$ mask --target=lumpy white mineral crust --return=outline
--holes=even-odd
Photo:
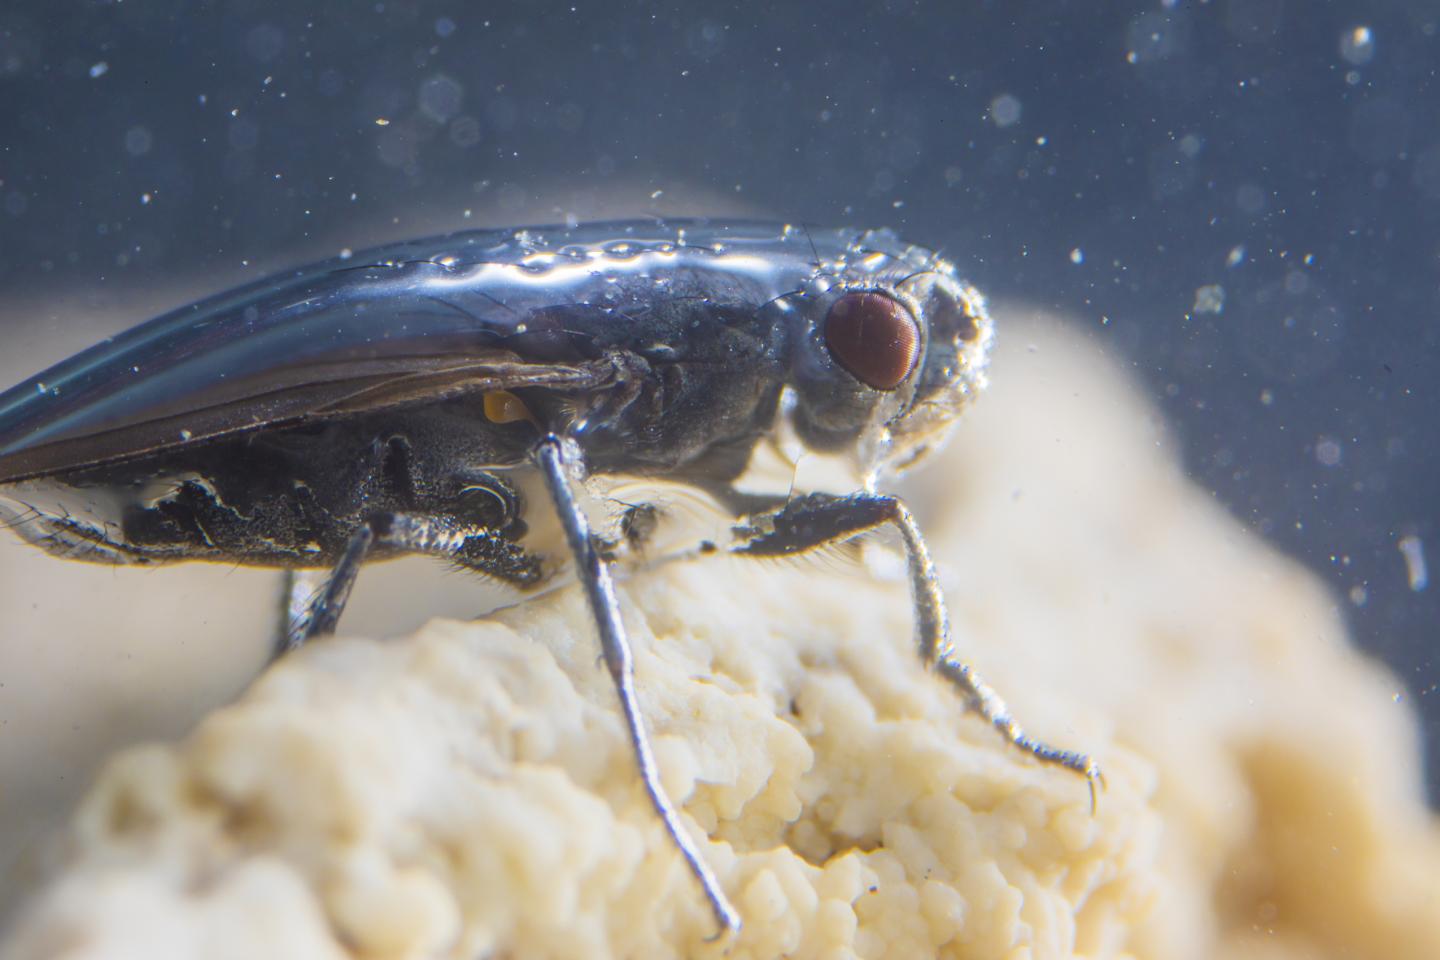
[[[1440,831],[1421,800],[1416,726],[1388,674],[1350,649],[1332,597],[1182,478],[1171,441],[1111,362],[1073,335],[1006,311],[988,394],[909,489],[950,599],[958,647],[1008,699],[1015,715],[1043,740],[1096,754],[1110,783],[1093,816],[1082,778],[1037,764],[1005,744],[915,657],[905,585],[880,553],[867,565],[834,553],[790,564],[723,559],[671,566],[620,585],[641,698],[665,785],[746,924],[737,942],[706,944],[714,923],[698,888],[645,801],[581,597],[570,589],[474,622],[435,620],[408,638],[322,640],[275,665],[246,693],[178,743],[137,748],[116,755],[75,814],[57,863],[0,950],[6,960],[52,957],[1030,957],[1277,958],[1343,955],[1429,958],[1440,954]]]

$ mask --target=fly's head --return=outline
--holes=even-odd
[[[812,317],[806,345],[796,352],[792,376],[794,399],[791,418],[801,442],[813,452],[848,454],[860,477],[868,484],[877,474],[903,471],[940,445],[961,412],[985,383],[985,370],[992,338],[992,325],[979,292],[955,277],[952,266],[936,258],[920,270],[895,270],[885,275],[837,284],[830,290],[806,292]]]

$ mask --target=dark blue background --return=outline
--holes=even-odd
[[[817,4],[427,3],[182,2],[66,3],[9,0],[0,10],[0,297],[42,299],[59,291],[168,287],[178,278],[213,277],[209,290],[311,257],[420,232],[497,220],[715,209],[728,203],[790,221],[894,225],[906,238],[944,248],[984,290],[1058,308],[1128,359],[1178,430],[1191,474],[1240,517],[1326,577],[1362,643],[1391,661],[1429,718],[1430,771],[1440,770],[1440,583],[1412,590],[1398,542],[1415,536],[1440,577],[1440,317],[1436,317],[1440,268],[1440,4],[1290,0]],[[1223,313],[1194,312],[1198,287],[1223,286]]]

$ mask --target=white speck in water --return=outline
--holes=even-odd
[[[1076,247],[1071,250],[1069,254],[1069,258],[1072,263],[1078,265],[1083,264],[1084,260],[1084,253],[1080,248]]]
[[[1263,406],[1272,406],[1274,402],[1274,393],[1269,387],[1261,389],[1259,396],[1259,400]]]
[[[1331,467],[1339,465],[1342,459],[1342,449],[1339,441],[1329,437],[1321,437],[1318,441],[1315,448],[1315,456],[1317,461],[1324,466]]]
[[[1223,312],[1225,301],[1225,288],[1219,284],[1207,284],[1196,289],[1194,302],[1192,306],[1192,313],[1199,314],[1204,314],[1208,313],[1219,314]]]
[[[187,429],[183,429],[179,431],[179,436],[182,441],[189,441],[193,436],[193,432]]]
[[[390,121],[389,119],[382,117],[377,117],[374,122],[378,126],[384,127],[389,125]]]
[[[1244,245],[1237,245],[1230,250],[1227,256],[1226,263],[1227,267],[1233,268],[1244,262],[1246,258],[1246,250]]]
[[[340,260],[349,260],[353,255],[353,250],[347,247],[341,249],[339,253]]]
[[[149,205],[153,199],[151,194],[147,192],[142,194],[140,198],[141,205]]]
[[[1353,605],[1357,607],[1362,607],[1368,602],[1368,591],[1365,586],[1358,584],[1349,589],[1348,596]]]
[[[989,106],[989,114],[995,125],[1002,128],[1012,126],[1020,121],[1022,113],[1022,105],[1020,100],[1009,93],[994,97]]]
[[[36,387],[37,393],[42,395],[46,393],[48,388],[45,383],[41,382],[37,382]]]
[[[650,199],[655,200],[659,199],[663,194],[663,190],[656,190],[650,195]]]
[[[89,67],[89,78],[96,79],[103,76],[108,72],[109,68],[108,62],[104,61],[100,61]]]
[[[1424,589],[1428,583],[1428,575],[1422,541],[1415,535],[1406,535],[1398,541],[1397,546],[1405,561],[1409,586],[1412,591],[1418,592]]]
[[[1341,33],[1339,48],[1340,54],[1346,62],[1359,66],[1366,64],[1373,58],[1375,50],[1375,40],[1372,30],[1367,26],[1360,25]]]

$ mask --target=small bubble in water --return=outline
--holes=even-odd
[[[1219,284],[1207,284],[1196,289],[1192,312],[1198,314],[1212,313],[1219,314],[1223,312],[1225,300],[1225,288]]]
[[[1373,58],[1375,50],[1375,44],[1373,32],[1369,27],[1364,25],[1354,27],[1342,33],[1340,38],[1339,49],[1342,58],[1347,62],[1358,66],[1366,64]]]
[[[447,122],[458,113],[463,99],[463,89],[457,81],[445,75],[437,75],[427,80],[421,85],[418,97],[418,101],[421,111],[432,119],[440,123]]]
[[[1072,263],[1078,265],[1083,264],[1084,260],[1084,253],[1080,248],[1076,247],[1071,250],[1069,254],[1069,258]]]
[[[1318,462],[1325,466],[1337,466],[1342,460],[1342,450],[1339,442],[1332,438],[1323,437],[1316,443],[1315,456]]]
[[[153,145],[153,136],[147,127],[137,125],[128,129],[124,138],[124,145],[127,153],[133,156],[142,156],[148,153]]]
[[[1237,245],[1230,250],[1226,258],[1226,266],[1232,268],[1237,266],[1244,262],[1246,258],[1246,249],[1244,245]]]
[[[1012,126],[1020,121],[1022,113],[1022,105],[1020,100],[1011,94],[1001,94],[993,99],[989,106],[990,116],[995,125],[1002,128]]]
[[[89,78],[96,79],[103,76],[108,72],[109,68],[108,62],[104,61],[100,61],[92,65],[89,69]]]
[[[285,34],[281,28],[271,23],[261,23],[250,30],[244,40],[247,52],[259,62],[266,63],[273,61],[279,56],[285,45]]]
[[[455,118],[451,123],[449,130],[449,138],[454,145],[463,148],[474,147],[481,140],[481,132],[478,120],[471,116],[466,115]]]
[[[1422,542],[1418,536],[1406,535],[1398,541],[1397,546],[1405,562],[1408,583],[1411,590],[1417,592],[1423,590],[1428,584],[1428,572]]]
[[[1236,204],[1243,213],[1253,216],[1263,213],[1267,205],[1267,199],[1264,190],[1254,183],[1246,183],[1239,186],[1236,191]]]

